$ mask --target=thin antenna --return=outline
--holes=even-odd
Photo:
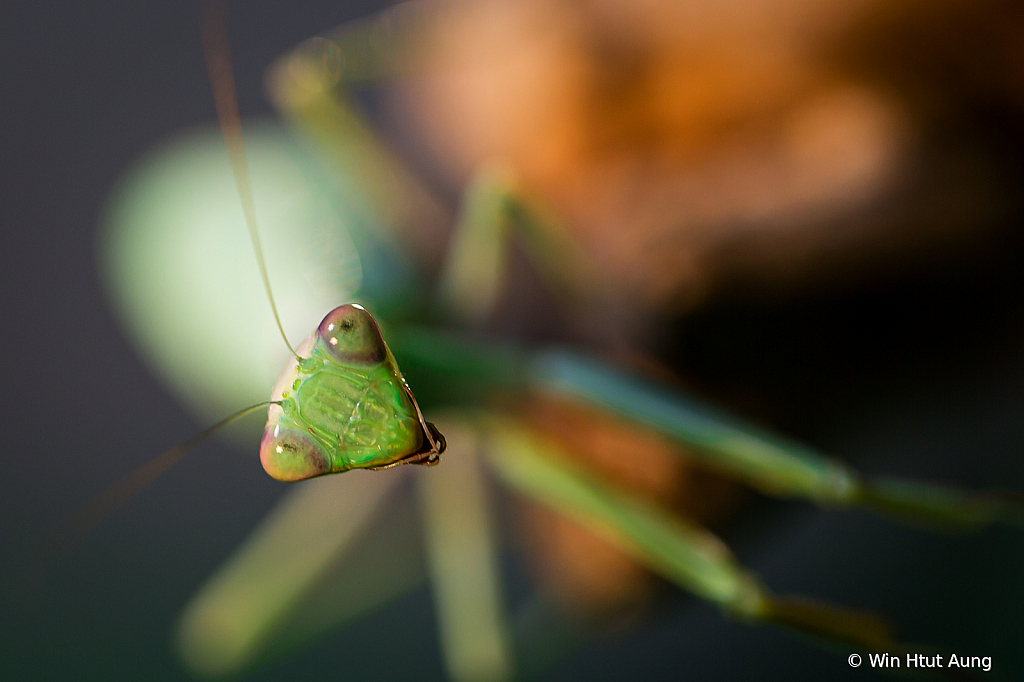
[[[279,332],[292,355],[298,359],[297,354],[286,337],[272,293],[257,226],[252,189],[246,158],[242,130],[238,108],[226,24],[226,2],[211,2],[205,4],[203,27],[203,45],[218,116],[237,186],[250,237],[264,286]]]
[[[40,547],[35,555],[40,565],[59,558],[85,538],[94,528],[161,475],[171,468],[216,432],[226,426],[259,409],[274,404],[280,404],[275,401],[266,401],[244,408],[142,464],[113,484],[84,503],[68,519],[66,523],[56,529]]]

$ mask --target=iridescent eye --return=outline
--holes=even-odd
[[[272,425],[267,428],[261,441],[260,450],[261,463],[268,474],[277,480],[286,481],[301,480],[332,472],[329,458],[311,436],[301,431],[276,425]]]
[[[339,307],[328,313],[318,327],[317,334],[324,348],[335,358],[343,363],[366,365],[374,365],[383,361],[387,355],[387,349],[375,320],[365,309],[356,304],[348,304]]]

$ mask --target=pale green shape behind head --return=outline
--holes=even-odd
[[[106,215],[101,250],[102,269],[114,307],[142,355],[182,401],[207,421],[267,398],[276,377],[289,354],[275,326],[249,240],[235,184],[220,132],[209,130],[185,134],[153,151],[130,173],[111,198]],[[301,339],[314,329],[326,311],[355,297],[362,278],[361,265],[347,227],[363,218],[339,214],[337,197],[314,181],[318,171],[293,141],[281,130],[268,126],[248,126],[245,139],[259,225],[269,275],[285,329],[291,339]]]

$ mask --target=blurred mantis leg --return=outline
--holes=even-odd
[[[530,370],[531,384],[537,388],[589,403],[665,434],[689,447],[694,458],[712,468],[734,476],[760,490],[773,495],[803,497],[819,502],[839,504],[850,503],[860,483],[854,472],[841,463],[821,456],[807,448],[760,431],[664,386],[591,359],[563,352],[550,352],[533,356]]]
[[[1014,497],[997,493],[983,494],[973,494],[948,487],[909,480],[882,477],[864,481],[857,503],[885,514],[951,530],[972,530],[996,523],[1004,523],[1024,528],[1024,506],[1019,496]]]
[[[410,359],[410,364],[441,374],[447,372],[466,381],[521,394],[538,391],[591,405],[663,434],[685,446],[694,459],[708,467],[734,477],[763,492],[777,496],[802,497],[821,503],[850,504],[857,502],[861,484],[855,472],[843,464],[820,455],[810,449],[758,430],[677,391],[586,356],[566,351],[530,353],[514,348],[484,344],[462,335],[426,327],[406,325],[395,333],[393,347],[401,357]]]
[[[440,225],[448,220],[447,212],[426,186],[414,176],[374,133],[347,96],[344,85],[362,80],[353,70],[372,69],[371,60],[384,58],[388,51],[368,38],[339,43],[321,38],[312,39],[282,58],[269,69],[267,78],[269,94],[273,102],[324,166],[324,170],[338,188],[358,186],[360,195],[368,199],[386,227],[392,230],[394,237],[410,239],[424,226]],[[359,65],[350,64],[345,48],[360,52]],[[360,197],[343,196],[345,202],[357,201]],[[420,229],[412,229],[414,222]],[[406,245],[423,248],[417,244]]]
[[[480,173],[478,184],[483,186],[500,201],[500,207],[510,230],[550,289],[567,302],[577,306],[581,304],[606,302],[615,296],[604,279],[600,277],[580,245],[557,215],[519,185],[512,169],[495,164]],[[607,316],[608,308],[589,311],[598,318]]]
[[[503,182],[497,176],[501,171],[494,170],[481,172],[467,188],[443,267],[440,282],[440,304],[456,319],[467,324],[479,323],[490,316],[497,304],[505,278],[508,250],[509,224]]]
[[[584,257],[554,216],[523,194],[515,179],[514,171],[495,161],[478,171],[466,190],[441,279],[441,300],[448,312],[461,321],[471,324],[481,322],[491,314],[497,304],[505,274],[508,252],[513,235],[551,288],[565,299],[578,302],[585,294],[596,295],[596,277],[587,277]]]
[[[476,451],[479,437],[469,425],[452,420],[437,422],[450,443],[442,466],[417,472],[421,500],[429,568],[441,632],[442,647],[451,678],[457,682],[498,682],[512,678],[513,663],[507,623],[503,608],[500,579],[497,564],[497,544],[492,525],[483,474]]]
[[[488,456],[499,476],[513,489],[593,529],[648,568],[696,595],[719,605],[728,613],[742,619],[772,622],[831,641],[855,645],[868,650],[885,650],[892,645],[886,625],[875,616],[809,601],[775,597],[762,586],[757,578],[738,564],[726,546],[714,535],[694,524],[592,480],[564,463],[556,448],[507,421],[488,419]]]
[[[532,357],[529,373],[531,386],[594,405],[658,431],[688,446],[689,455],[707,466],[737,478],[772,496],[805,498],[821,504],[865,506],[907,520],[968,529],[999,521],[1024,526],[1024,507],[1014,500],[996,495],[972,494],[929,484],[887,479],[869,480],[841,462],[822,455],[808,447],[764,431],[659,384],[578,355],[564,352],[547,352]]]
[[[406,2],[394,6],[367,19],[349,22],[334,29],[325,36],[311,39],[298,46],[288,57],[312,58],[326,61],[323,68],[333,76],[332,83],[348,87],[396,79],[415,73],[420,64],[417,39],[426,28],[438,25],[445,18],[436,3]],[[328,43],[333,47],[326,52],[321,43]]]
[[[383,474],[361,471],[297,483],[285,498],[186,606],[179,623],[178,646],[184,662],[197,673],[208,675],[232,674],[259,660],[296,603],[300,602],[377,515],[407,472],[400,469]],[[410,581],[394,575],[392,581],[348,575],[347,580],[355,583],[353,598],[367,603],[351,604],[353,613],[376,605],[393,596],[392,586],[399,589]]]

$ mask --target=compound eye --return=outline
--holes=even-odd
[[[274,425],[267,428],[261,441],[260,450],[260,457],[263,467],[270,476],[281,481],[297,481],[332,472],[330,459],[312,437],[299,430]]]
[[[317,334],[322,345],[332,357],[346,364],[373,365],[383,362],[387,355],[387,349],[376,322],[370,313],[357,304],[349,304],[339,307],[328,313],[318,327]]]

